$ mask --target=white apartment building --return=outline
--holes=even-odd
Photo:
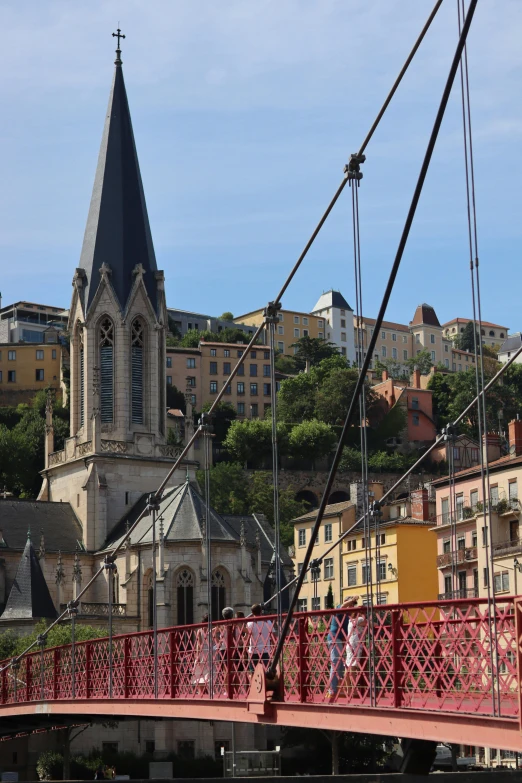
[[[353,311],[340,292],[332,289],[322,294],[312,311],[313,315],[324,318],[326,322],[325,333],[325,339],[339,347],[342,355],[351,363],[356,360],[353,324]]]

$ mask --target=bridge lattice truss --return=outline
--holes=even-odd
[[[328,702],[333,645],[345,656],[350,644],[343,633],[333,637],[330,630],[332,615],[344,614],[341,610],[305,613],[294,615],[276,680],[271,681],[264,676],[277,640],[276,617],[261,662],[249,652],[246,620],[213,624],[210,645],[207,625],[166,628],[158,631],[156,657],[152,630],[106,638],[35,651],[2,670],[0,686],[0,714],[4,719],[40,716],[106,715],[208,719],[314,727],[490,746],[522,751],[521,715],[522,599],[506,598],[497,602],[496,637],[485,600],[475,599],[375,607],[373,614],[373,644],[370,649],[368,626],[361,630],[355,657],[357,664],[339,689],[334,703]]]

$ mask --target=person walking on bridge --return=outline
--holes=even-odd
[[[350,615],[346,612],[342,614],[332,614],[327,639],[331,664],[330,671],[329,687],[326,693],[326,700],[330,703],[334,702],[337,696],[340,681],[343,680],[345,672],[345,658],[347,641],[349,634]],[[356,606],[359,596],[352,596],[345,599],[341,604],[337,606],[337,609],[347,610]]]
[[[248,645],[248,651],[252,669],[261,661],[266,667],[269,662],[272,646],[273,621],[262,618],[262,606],[259,604],[254,604],[250,610],[254,618],[247,623]]]

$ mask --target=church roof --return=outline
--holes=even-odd
[[[25,547],[18,566],[15,578],[10,591],[6,606],[0,620],[9,621],[19,619],[56,618],[57,613],[52,600],[39,561],[28,535]]]
[[[121,62],[118,56],[105,122],[79,267],[84,269],[87,275],[84,306],[87,312],[100,282],[100,267],[105,263],[111,267],[111,282],[122,310],[126,305],[133,283],[133,270],[138,263],[145,269],[144,282],[152,305],[157,311],[157,297],[155,273],[157,268],[132,126]]]
[[[259,531],[259,536],[262,560],[263,563],[271,563],[274,558],[274,529],[263,514],[256,513],[252,515],[223,515],[223,517],[233,528],[239,537],[241,529],[241,525],[244,524],[247,543],[248,547],[254,547],[256,543],[256,535]],[[281,558],[283,565],[293,567],[293,561],[289,556],[285,547],[281,544]]]
[[[162,517],[165,541],[201,541],[204,535],[206,510],[204,499],[188,481],[178,486],[167,490],[162,498],[157,516],[158,526],[155,534],[159,537],[159,521]],[[210,513],[210,528],[212,542],[239,542],[239,535],[227,520],[211,508]],[[147,504],[148,495],[144,495],[119,523],[109,538],[106,547],[119,543],[125,532],[127,525],[131,526]],[[131,536],[132,544],[152,543],[152,518],[149,514],[140,521]]]
[[[20,500],[13,498],[0,499],[0,554],[3,549],[23,550],[26,544],[26,532],[29,528],[35,533],[42,533],[45,540],[45,547],[47,552],[74,552],[82,541],[82,531],[81,526],[69,503],[39,501],[31,500]]]

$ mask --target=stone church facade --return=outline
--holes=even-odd
[[[0,626],[27,631],[40,619],[38,607],[24,607],[24,616],[17,616],[16,603],[9,599],[25,557],[31,556],[34,569],[40,568],[56,613],[77,596],[146,507],[148,494],[158,489],[181,450],[166,443],[165,354],[167,323],[164,273],[157,268],[122,69],[121,55],[118,51],[80,262],[74,273],[69,320],[71,377],[70,401],[71,429],[63,450],[54,451],[52,406],[49,400],[46,416],[45,467],[38,501],[0,499],[0,606],[12,608],[0,618]],[[118,554],[112,579],[114,632],[147,630],[152,624],[153,560],[156,556],[158,626],[199,622],[208,608],[208,579],[212,588],[212,614],[217,619],[224,604],[247,612],[253,602],[263,601],[269,571],[274,569],[273,530],[261,516],[226,517],[210,511],[211,573],[207,573],[205,507],[196,479],[197,463],[192,449],[166,485],[158,511],[157,548],[153,554],[152,516],[144,516]],[[105,741],[118,742],[118,749],[142,752],[153,747],[157,756],[178,749],[178,743],[193,742],[195,754],[214,754],[216,743],[230,739],[230,726],[220,723],[128,721],[113,729],[89,729],[77,740],[74,751],[89,750]],[[104,571],[81,599],[78,621],[107,627],[109,570]],[[263,727],[237,726],[237,747],[260,748],[266,746]],[[38,547],[38,559],[26,542],[28,528]],[[285,552],[283,567],[288,576],[293,565]],[[189,404],[185,431],[193,433]]]

